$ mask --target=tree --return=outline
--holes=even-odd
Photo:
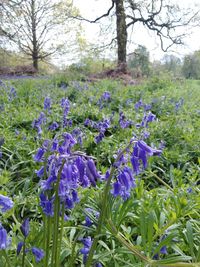
[[[46,0],[22,0],[8,1],[4,0],[1,5],[1,15],[2,13],[0,29],[1,36],[16,44],[20,51],[32,59],[33,65],[36,70],[38,70],[38,61],[45,59],[57,52],[63,43],[63,38],[60,36],[65,33],[67,28],[66,18],[66,14],[72,11],[71,6],[71,1],[65,1],[60,0],[56,1]]]
[[[185,55],[182,68],[182,72],[185,78],[188,79],[200,79],[200,51],[195,51],[194,53],[186,56]]]
[[[128,67],[133,71],[133,75],[137,77],[138,76],[149,76],[150,70],[150,66],[149,53],[146,47],[144,46],[139,45],[137,49],[134,50],[134,52],[128,55]]]
[[[182,67],[181,63],[182,65],[181,59],[174,55],[170,54],[166,54],[166,56],[165,54],[162,60],[162,65],[164,69],[165,70],[169,73],[173,74],[173,76],[180,76],[181,72],[181,67]]]
[[[116,34],[115,38],[117,42],[118,65],[126,66],[126,64],[128,33],[129,28],[133,27],[140,23],[149,30],[155,33],[158,38],[159,38],[162,50],[166,51],[173,45],[178,45],[183,44],[183,37],[187,34],[183,32],[178,32],[174,31],[178,28],[181,29],[190,25],[191,26],[197,23],[196,21],[198,17],[199,11],[195,11],[188,9],[186,10],[179,6],[175,4],[170,4],[170,0],[146,0],[142,1],[138,0],[111,0],[111,6],[106,13],[99,17],[94,20],[89,20],[82,17],[75,17],[81,20],[87,21],[91,23],[95,23],[106,17],[111,16],[116,16]]]

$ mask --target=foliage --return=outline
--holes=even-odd
[[[198,51],[197,51],[190,55],[186,55],[184,58],[184,60],[182,68],[182,72],[185,78],[189,79],[193,78],[194,79],[200,79],[200,52]]]
[[[138,47],[133,53],[129,55],[128,60],[128,66],[133,74],[134,77],[140,77],[144,76],[148,77],[150,73],[150,65],[149,52],[148,52],[146,47],[144,46],[139,45]]]
[[[81,252],[86,252],[88,248],[84,243],[85,239],[89,237],[98,239],[97,245],[93,259],[95,264],[100,264],[104,266],[199,266],[200,227],[199,222],[200,205],[199,200],[199,165],[200,161],[199,144],[200,140],[199,131],[199,81],[183,81],[175,83],[165,78],[154,78],[143,85],[131,86],[126,87],[117,81],[109,80],[103,80],[96,83],[90,83],[74,80],[76,76],[59,75],[51,78],[35,79],[18,79],[0,82],[0,126],[1,130],[0,141],[1,150],[0,167],[0,195],[9,196],[14,201],[14,206],[11,210],[1,214],[1,233],[5,233],[4,229],[13,240],[6,251],[13,266],[23,266],[23,249],[16,258],[16,251],[17,245],[26,239],[26,247],[29,251],[26,255],[24,266],[46,266],[43,260],[35,264],[35,247],[42,249],[46,252],[46,246],[43,237],[47,236],[44,231],[46,225],[39,197],[42,185],[41,178],[37,177],[35,170],[39,170],[43,162],[34,162],[34,157],[46,139],[52,140],[62,137],[63,132],[69,132],[78,142],[74,147],[74,151],[79,151],[93,158],[99,171],[103,178],[107,170],[112,166],[119,152],[128,145],[132,137],[143,139],[152,147],[160,147],[163,151],[160,157],[149,157],[148,167],[135,177],[136,187],[131,190],[130,197],[124,201],[120,196],[115,197],[107,191],[105,216],[100,235],[96,235],[98,219],[98,214],[102,208],[102,197],[105,184],[105,180],[97,180],[96,187],[82,188],[77,189],[80,199],[73,209],[67,209],[68,220],[61,223],[59,229],[63,229],[62,239],[58,246],[61,253],[59,260],[62,266],[83,266],[83,258]],[[24,221],[28,217],[30,222],[30,231],[25,239],[22,225],[28,228]],[[0,266],[6,266],[5,250],[1,249]],[[111,181],[115,182],[118,177],[116,168]],[[49,250],[54,246],[54,242],[50,242]],[[146,115],[151,115],[148,121]],[[127,167],[131,167],[130,161]],[[85,224],[90,222],[90,226]]]

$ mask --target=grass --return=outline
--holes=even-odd
[[[132,191],[131,198],[124,202],[119,198],[110,197],[109,204],[110,212],[96,251],[95,259],[102,262],[103,266],[143,266],[138,258],[123,247],[110,231],[109,220],[114,223],[118,231],[148,257],[166,260],[171,257],[180,257],[176,261],[185,261],[193,263],[200,261],[200,225],[199,221],[200,209],[199,191],[200,177],[199,167],[200,159],[200,110],[199,106],[200,98],[200,82],[195,80],[189,81],[182,81],[174,83],[168,80],[152,79],[141,85],[133,86],[124,86],[119,81],[104,80],[94,83],[87,83],[79,81],[74,82],[63,76],[46,79],[29,79],[4,81],[0,85],[0,135],[2,156],[0,160],[0,193],[10,195],[15,201],[14,216],[19,223],[26,216],[31,218],[31,225],[37,235],[32,234],[29,238],[30,244],[40,244],[41,240],[40,234],[42,230],[41,217],[41,211],[38,202],[38,179],[34,171],[40,167],[33,161],[33,156],[46,138],[50,139],[65,132],[71,132],[80,142],[76,145],[76,149],[80,150],[95,158],[98,169],[104,174],[112,162],[117,151],[126,145],[132,136],[143,138],[145,130],[151,134],[145,141],[153,147],[159,147],[163,141],[164,147],[162,156],[150,159],[148,169],[136,179],[137,187]],[[94,235],[95,225],[88,229],[83,228],[79,234],[78,229],[82,227],[85,216],[82,209],[89,207],[98,210],[99,197],[103,184],[99,183],[96,189],[80,190],[81,202],[69,213],[71,220],[65,223],[61,258],[62,266],[68,266],[70,259],[69,255],[73,252],[77,253],[75,266],[80,266],[82,258],[78,252],[81,246],[79,241],[75,242],[77,236]],[[135,105],[140,99],[147,105],[151,105],[151,110],[157,119],[148,125],[147,129],[135,127],[142,120],[144,113],[143,107],[136,111]],[[94,124],[111,117],[110,127],[105,131],[105,138],[97,145],[94,140],[98,133],[97,127],[85,126],[84,122],[88,117]],[[70,102],[70,110],[67,119],[72,121],[72,125],[62,127],[63,114],[60,105],[61,98],[68,98]],[[1,221],[13,236],[19,229],[13,225],[13,214],[9,213],[5,216],[1,216]],[[40,112],[44,112],[46,116],[46,122],[42,125],[42,136],[38,139],[37,130],[32,127],[34,119],[39,118]],[[124,114],[126,120],[133,121],[128,128],[121,128],[119,123],[120,111]],[[50,97],[52,102],[51,112],[49,113],[43,109],[44,97]],[[11,248],[11,260],[19,238],[14,237]],[[52,122],[57,122],[60,126],[54,131],[47,130]],[[111,98],[107,100],[103,100],[102,96],[105,91],[110,92]],[[160,249],[166,245],[168,255],[160,253]],[[30,263],[31,258],[27,256]]]

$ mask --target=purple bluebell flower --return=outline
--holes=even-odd
[[[37,176],[37,177],[42,178],[44,175],[44,167],[42,166],[39,170],[35,171],[35,172]]]
[[[44,255],[44,251],[41,249],[34,247],[33,246],[31,250],[34,256],[37,263],[41,261],[43,259]]]
[[[133,155],[132,155],[131,160],[131,162],[133,169],[134,172],[137,176],[140,172],[139,158]]]
[[[14,204],[12,200],[8,197],[4,196],[0,194],[0,207],[2,212],[5,212],[9,210],[13,207]]]
[[[141,98],[139,101],[135,103],[135,109],[137,110],[141,107],[143,107],[143,103]]]
[[[53,217],[54,213],[53,197],[50,201],[43,192],[42,194],[41,192],[40,197],[40,206],[41,206],[43,211],[46,216]]]
[[[44,99],[44,110],[48,110],[46,111],[50,112],[51,106],[51,98],[47,97]]]
[[[53,122],[49,127],[48,129],[52,131],[54,131],[59,128],[59,124],[57,122]]]
[[[85,264],[87,260],[87,257],[89,253],[90,249],[92,245],[92,240],[90,236],[89,237],[83,238],[82,237],[81,242],[82,242],[84,246],[81,250],[80,248],[80,253],[83,254],[83,263]]]
[[[46,151],[42,148],[39,148],[37,152],[34,156],[34,161],[39,162],[41,162],[43,160],[43,156],[45,152]]]
[[[23,243],[22,241],[18,243],[17,248],[17,256],[20,254],[21,250],[24,245],[24,241]]]
[[[168,254],[166,246],[164,246],[160,249],[160,253],[166,255]]]
[[[120,182],[118,181],[116,181],[115,183],[114,181],[113,188],[111,191],[111,193],[112,193],[114,197],[120,196],[122,191],[122,187]]]
[[[29,220],[27,217],[22,224],[20,228],[22,233],[26,239],[27,235],[28,236],[30,229],[30,225]]]
[[[4,250],[8,247],[9,243],[9,240],[8,239],[6,230],[3,228],[1,224],[0,225],[0,250]]]
[[[123,112],[120,112],[119,116],[120,114],[119,123],[122,129],[130,127],[132,124],[133,126],[133,122],[131,120],[127,120]]]

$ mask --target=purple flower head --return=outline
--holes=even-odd
[[[43,259],[44,255],[44,251],[41,249],[34,247],[33,246],[31,250],[32,252],[35,257],[35,259],[37,263],[41,261]]]
[[[96,144],[100,143],[103,139],[105,137],[104,133],[100,132],[96,137],[95,135],[94,141]]]
[[[111,194],[112,193],[114,197],[120,196],[122,191],[122,187],[120,182],[118,181],[116,181],[113,185],[113,189],[111,190]]]
[[[90,119],[88,118],[86,118],[84,124],[86,126],[92,126],[92,123]]]
[[[27,217],[22,224],[20,228],[22,233],[26,239],[27,235],[28,236],[30,229],[30,225],[29,220]]]
[[[90,227],[93,223],[92,219],[90,218],[89,214],[91,214],[91,216],[98,218],[99,216],[99,212],[94,210],[90,208],[86,208],[85,210],[88,214],[87,216],[86,214],[85,220],[85,224],[84,225],[88,227]]]
[[[88,238],[82,238],[81,241],[83,244],[84,246],[81,250],[80,248],[80,253],[83,254],[83,263],[85,264],[87,260],[87,257],[91,247],[92,243],[91,237],[86,237]]]
[[[63,135],[64,141],[61,147],[59,147],[59,152],[62,154],[66,154],[64,153],[70,154],[71,150],[72,147],[77,143],[76,141],[70,133],[64,133]]]
[[[39,162],[41,162],[43,160],[43,156],[45,152],[46,151],[42,148],[39,148],[37,152],[34,156],[34,161]]]
[[[61,102],[61,106],[63,110],[63,117],[66,117],[68,115],[70,108],[70,103],[67,97],[66,99],[64,98],[62,98]]]
[[[141,99],[139,101],[135,103],[135,109],[137,110],[144,105],[143,104],[143,103]]]
[[[166,246],[164,246],[160,249],[160,253],[166,255],[168,254]]]
[[[48,129],[52,131],[54,131],[59,128],[59,124],[57,122],[53,122],[49,127]]]
[[[51,105],[51,99],[48,97],[47,96],[44,100],[44,110],[50,111]]]
[[[0,203],[1,211],[4,212],[8,211],[9,210],[13,207],[14,204],[12,200],[9,198],[0,194]]]
[[[111,95],[110,92],[106,91],[102,94],[102,97],[100,97],[106,101],[110,100],[111,99]]]
[[[40,206],[41,206],[43,211],[46,216],[53,217],[54,213],[53,197],[50,201],[43,192],[42,194],[41,192],[40,197]]]
[[[3,228],[1,224],[0,225],[0,250],[4,250],[8,247],[9,243],[9,241],[7,237],[7,233],[5,229]]]
[[[90,158],[87,162],[86,167],[86,174],[89,179],[90,182],[92,186],[96,186],[96,182],[99,177],[100,179],[100,174],[97,172],[95,164],[93,160],[91,159]]]
[[[20,254],[21,250],[24,245],[24,242],[19,242],[17,246],[17,256]]]
[[[133,155],[132,155],[131,160],[131,162],[133,169],[134,172],[137,176],[140,172],[139,158]]]
[[[42,178],[44,175],[44,168],[43,165],[40,169],[35,171],[35,172],[37,176],[37,177]]]
[[[130,127],[132,124],[133,126],[133,122],[130,120],[126,119],[126,118],[123,112],[120,112],[119,115],[120,116],[119,121],[120,126],[122,129]]]

